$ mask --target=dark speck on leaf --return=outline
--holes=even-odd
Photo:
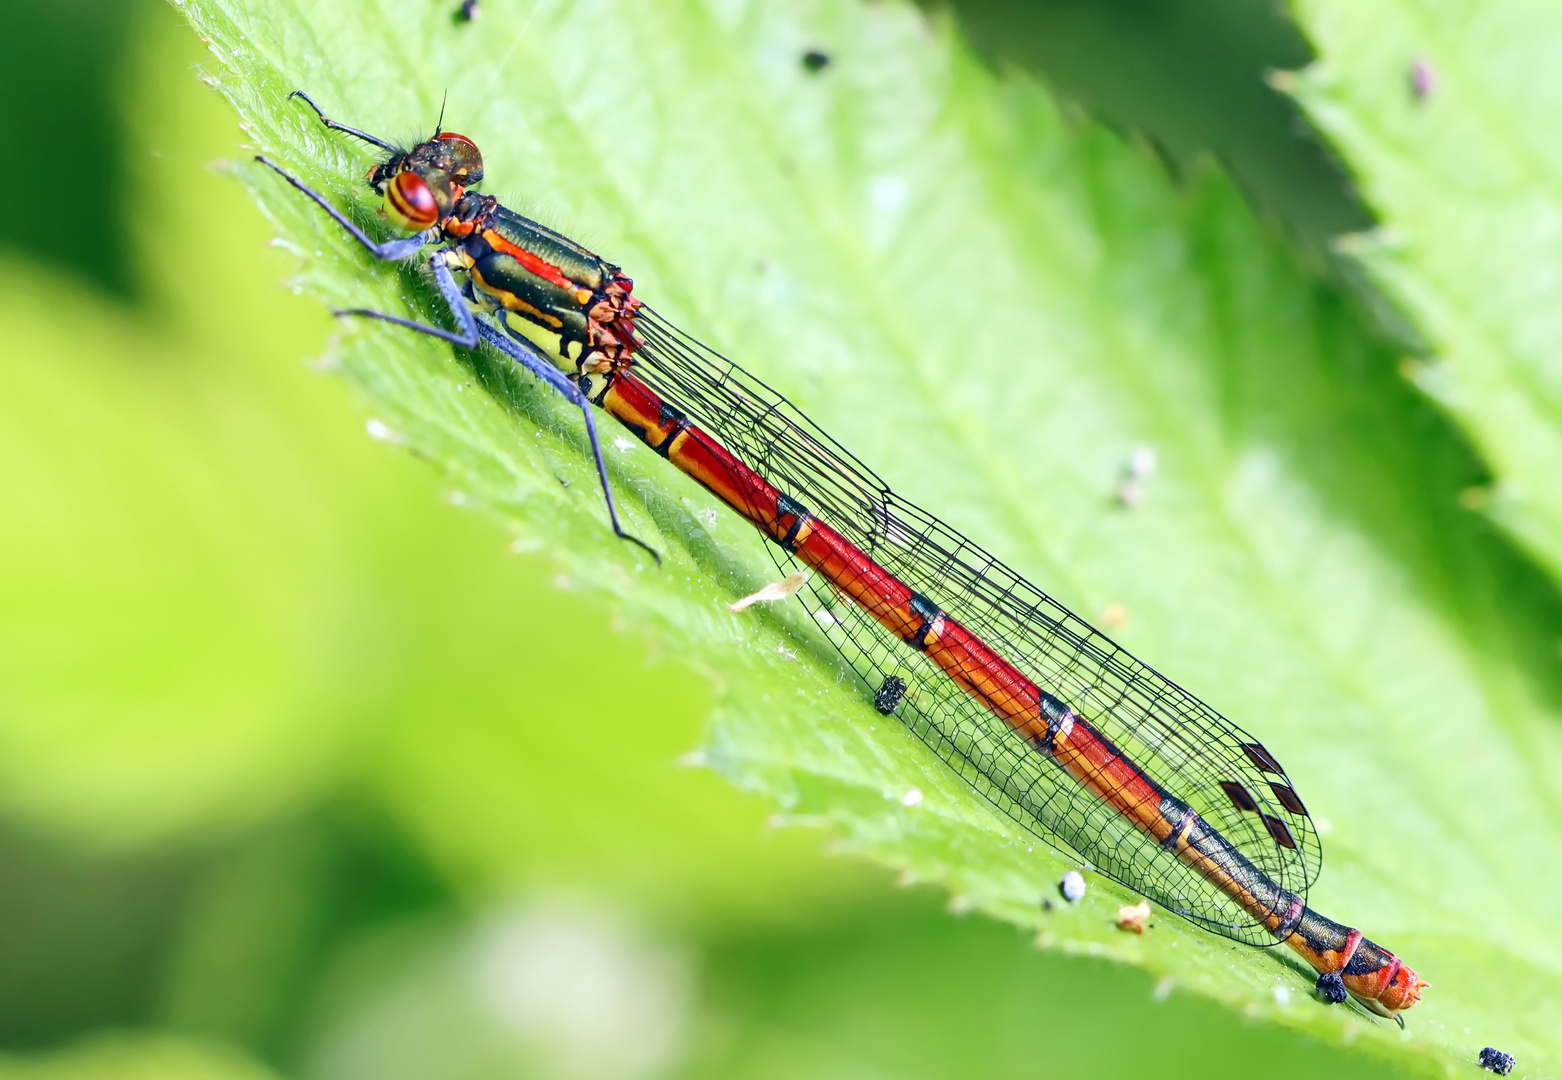
[[[1516,1064],[1514,1056],[1491,1047],[1485,1047],[1480,1052],[1477,1063],[1485,1070],[1501,1075],[1508,1075]]]
[[[476,19],[480,12],[480,0],[462,0],[457,13],[457,20],[463,22],[470,22]]]
[[[1316,983],[1316,989],[1320,997],[1329,1004],[1342,1004],[1347,1000],[1348,992],[1338,971],[1320,975]]]
[[[802,67],[810,73],[818,73],[830,64],[832,58],[826,53],[816,49],[810,49],[803,54],[801,60]]]

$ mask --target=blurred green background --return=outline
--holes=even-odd
[[[176,13],[155,0],[11,0],[0,39],[0,134],[16,154],[0,182],[0,343],[0,762],[0,1076],[595,1077],[821,1077],[1374,1075],[1379,1065],[1157,987],[1142,970],[1033,950],[1011,926],[949,915],[935,890],[897,890],[887,871],[827,855],[811,831],[766,829],[770,805],[678,760],[701,739],[707,683],[682,662],[618,626],[604,604],[557,586],[543,559],[513,554],[490,521],[449,506],[431,469],[367,438],[348,388],[309,369],[334,327],[317,303],[280,287],[291,266],[242,188],[209,164],[241,152],[232,112],[196,78],[205,54]],[[956,1],[952,17],[990,64],[1029,69],[1108,124],[1149,137],[1175,176],[1212,150],[1305,251],[1370,222],[1330,159],[1262,75],[1306,63],[1306,46],[1267,0]],[[610,647],[633,678],[599,679],[593,655]]]

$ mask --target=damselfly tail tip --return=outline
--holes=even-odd
[[[1388,988],[1378,999],[1397,1014],[1413,1006],[1419,1001],[1422,991],[1432,985],[1421,979],[1409,966],[1402,966]]]
[[[1403,1025],[1402,1013],[1417,1004],[1424,989],[1430,988],[1430,984],[1421,979],[1410,967],[1401,965],[1387,984],[1373,996],[1369,998],[1365,993],[1354,991],[1357,1000],[1372,1011],[1394,1019]]]

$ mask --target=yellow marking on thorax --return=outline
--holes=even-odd
[[[563,370],[570,371],[572,367],[559,352],[562,336],[551,332],[546,328],[538,325],[507,310],[495,311],[495,319],[503,328],[526,339],[535,345],[559,367]]]
[[[548,326],[557,329],[563,328],[563,321],[558,317],[542,311],[508,290],[495,288],[485,281],[475,266],[469,271],[477,289],[507,311],[516,312],[533,317]]]

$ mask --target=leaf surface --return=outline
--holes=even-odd
[[[1413,328],[1423,357],[1405,360],[1404,372],[1463,427],[1491,470],[1490,482],[1467,490],[1465,504],[1490,515],[1558,576],[1562,572],[1562,327],[1562,154],[1555,135],[1562,112],[1562,74],[1554,60],[1562,35],[1562,9],[1532,0],[1504,0],[1476,5],[1401,0],[1366,6],[1331,0],[1296,0],[1296,15],[1321,52],[1314,67],[1282,79],[1350,169],[1383,226],[1342,245]]]
[[[254,5],[192,0],[183,5],[217,57],[207,76],[233,101],[258,146],[379,231],[363,177],[370,149],[325,131],[287,92],[302,86],[337,119],[395,138],[427,134],[448,91],[447,125],[483,146],[491,193],[622,264],[657,309],[775,385],[904,494],[938,513],[1088,618],[1111,612],[1124,644],[1257,734],[1287,766],[1313,813],[1331,824],[1314,905],[1395,950],[1437,986],[1410,1016],[1409,1034],[1310,999],[1311,976],[1277,953],[1234,946],[1164,915],[1144,938],[1114,930],[1115,907],[1133,897],[1099,878],[1081,906],[1042,910],[1062,871],[1081,862],[993,812],[851,684],[791,607],[728,614],[725,604],[775,576],[753,533],[644,447],[608,433],[611,473],[630,527],[665,553],[660,570],[607,531],[576,414],[489,355],[472,358],[383,326],[345,323],[334,358],[392,437],[441,468],[459,499],[487,509],[576,586],[604,595],[667,650],[705,668],[717,692],[705,756],[722,773],[779,801],[788,820],[826,824],[844,847],[948,888],[956,902],[1036,929],[1042,943],[1137,963],[1244,1011],[1431,1071],[1523,1030],[1556,1062],[1531,1019],[1557,1026],[1559,940],[1546,891],[1508,887],[1562,854],[1550,774],[1559,762],[1549,635],[1558,607],[1548,587],[1455,501],[1476,468],[1458,438],[1402,380],[1347,300],[1312,277],[1213,171],[1175,190],[1146,151],[1062,114],[1039,87],[984,70],[952,35],[898,4],[588,3],[487,11],[477,25],[413,2]],[[377,265],[273,174],[242,171],[302,264],[298,282],[330,305],[439,318],[416,271]],[[1148,446],[1158,463],[1137,509],[1118,498],[1129,459]],[[833,58],[819,73],[799,63],[810,47]]]

